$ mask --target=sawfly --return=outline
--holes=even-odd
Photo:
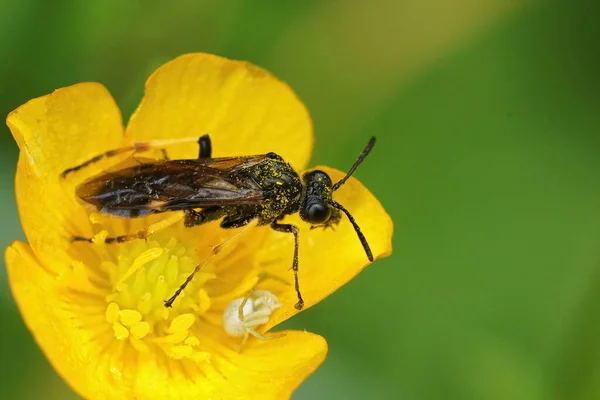
[[[333,199],[333,193],[343,185],[367,156],[376,142],[373,136],[344,178],[334,184],[328,174],[320,170],[309,171],[300,176],[282,157],[272,152],[261,155],[233,157],[213,158],[210,137],[205,135],[193,141],[199,144],[199,158],[193,159],[169,160],[164,148],[172,144],[190,142],[190,138],[141,142],[100,154],[79,165],[64,171],[60,176],[64,177],[102,159],[128,152],[134,153],[156,149],[161,149],[166,159],[152,160],[141,160],[135,165],[103,173],[84,182],[76,190],[77,196],[94,207],[100,213],[125,218],[135,218],[173,211],[184,211],[184,226],[190,227],[221,219],[220,227],[226,229],[242,227],[257,219],[257,225],[268,225],[276,231],[294,234],[294,249],[292,267],[298,301],[295,305],[295,309],[301,310],[304,304],[298,279],[298,264],[299,230],[297,226],[280,222],[284,217],[299,212],[300,218],[315,227],[329,227],[339,224],[343,212],[353,226],[369,261],[373,262],[373,255],[366,239],[356,221],[347,209]],[[147,237],[155,231],[147,228],[132,234],[106,238],[105,243],[120,243]],[[195,269],[170,299],[165,301],[165,306],[169,307],[191,280],[199,268]],[[90,238],[75,236],[72,240],[92,242]]]

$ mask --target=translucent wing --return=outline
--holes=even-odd
[[[264,200],[264,191],[248,172],[248,169],[264,160],[266,156],[251,156],[249,157],[213,158],[203,159],[141,162],[136,165],[114,170],[91,179],[79,186],[76,194],[85,201],[95,206],[99,212],[130,218],[168,211],[215,206],[238,205],[258,205]]]

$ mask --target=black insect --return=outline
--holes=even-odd
[[[77,166],[63,171],[63,177],[99,160],[126,152],[137,152],[161,148],[166,160],[140,161],[135,165],[99,175],[81,184],[76,192],[79,197],[96,208],[98,212],[124,218],[135,218],[171,211],[184,210],[184,226],[190,227],[223,218],[219,226],[226,229],[241,227],[256,219],[259,225],[270,225],[274,230],[293,234],[295,241],[292,267],[298,300],[295,308],[299,310],[304,306],[298,280],[298,238],[299,230],[295,225],[279,223],[285,216],[298,212],[303,220],[317,227],[328,227],[338,224],[343,212],[352,224],[369,260],[373,262],[373,256],[367,241],[353,217],[342,205],[333,200],[332,195],[355,171],[374,146],[376,138],[371,139],[357,160],[344,178],[334,184],[328,174],[320,170],[308,171],[301,178],[283,158],[272,152],[264,155],[218,158],[211,158],[211,143],[208,134],[197,140],[200,147],[199,159],[168,160],[163,146],[188,140],[165,140],[140,143],[101,154]],[[149,236],[155,230],[147,228],[134,234],[105,238],[106,243],[120,243]],[[164,302],[166,307],[171,307],[173,302],[185,288],[199,268],[195,269],[171,298]],[[92,242],[89,238],[75,237],[74,240]]]

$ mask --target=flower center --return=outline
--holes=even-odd
[[[77,261],[59,277],[65,286],[65,306],[77,313],[80,325],[103,353],[115,353],[117,360],[111,369],[113,374],[120,374],[125,366],[137,362],[139,353],[162,353],[169,359],[190,360],[204,368],[209,358],[220,357],[240,345],[240,337],[253,336],[263,340],[259,327],[269,321],[272,312],[280,305],[276,296],[280,291],[289,289],[289,282],[268,271],[265,266],[278,261],[277,257],[265,260],[251,256],[260,250],[268,254],[282,244],[274,241],[263,247],[264,229],[223,230],[210,225],[190,228],[175,224],[153,234],[146,240],[138,239],[121,243],[104,243],[108,233],[103,227],[109,227],[111,231],[134,232],[148,222],[134,220],[120,226],[120,220],[103,222],[92,215],[89,219],[101,230],[93,238],[91,243],[80,243],[72,247],[72,255]],[[164,302],[173,296],[197,266],[201,267],[168,309]],[[231,303],[245,299],[247,307],[232,311]]]
[[[188,275],[192,272],[199,261],[194,248],[187,247],[173,237],[158,236],[147,241],[140,240],[121,246],[115,261],[103,261],[102,266],[108,273],[111,291],[107,297],[106,320],[111,324],[115,338],[122,341],[129,340],[133,347],[141,351],[147,351],[148,345],[157,345],[173,358],[204,358],[206,354],[195,350],[200,340],[190,332],[199,318],[211,308],[211,300],[203,284],[215,278],[215,274],[200,271],[173,304],[173,308],[166,308],[163,303],[177,290]]]

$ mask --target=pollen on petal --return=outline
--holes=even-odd
[[[193,336],[189,336],[185,341],[184,343],[187,345],[194,347],[199,345],[200,344],[200,340],[197,337]]]
[[[141,339],[143,338],[149,333],[150,329],[150,325],[147,321],[143,321],[135,324],[131,326],[130,330],[133,337],[137,339]]]
[[[94,236],[91,241],[95,244],[101,243],[105,243],[105,240],[108,236],[108,231],[104,230],[102,230]]]
[[[120,309],[118,304],[114,302],[112,302],[107,306],[106,311],[105,313],[107,322],[112,323],[110,324],[117,322],[119,315],[119,313]]]
[[[130,327],[138,323],[142,320],[142,316],[140,312],[136,310],[129,309],[126,309],[119,311],[119,315],[121,323],[125,326]]]
[[[92,224],[98,224],[101,222],[100,218],[100,214],[96,212],[93,212],[89,214],[89,219]]]
[[[115,322],[114,324],[113,322],[113,330],[116,338],[120,340],[123,340],[129,337],[129,330],[119,322]]]
[[[175,333],[185,331],[185,332],[194,324],[195,320],[195,316],[190,313],[185,313],[187,314],[182,314],[173,319],[167,331],[167,332],[171,333]]]

